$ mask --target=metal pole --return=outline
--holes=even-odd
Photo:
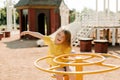
[[[69,76],[68,75],[64,75],[63,79],[64,77],[64,80],[69,80]]]
[[[76,76],[76,80],[83,80],[83,74],[77,74]],[[83,71],[83,66],[81,65],[77,66],[76,67],[76,71]],[[77,57],[76,59],[76,63],[82,63],[82,61],[81,57]]]

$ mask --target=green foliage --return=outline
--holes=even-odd
[[[7,12],[6,14],[7,10],[6,12],[6,7],[2,8],[0,10],[0,25],[6,25],[7,23]],[[16,18],[16,23],[19,24],[19,15],[17,11],[15,12]]]
[[[6,8],[2,8],[1,10],[0,8],[0,25],[6,25]]]
[[[70,23],[74,21],[75,19],[75,11],[76,13],[75,9],[71,10],[70,11]]]
[[[15,12],[16,18],[16,24],[19,24],[19,15],[18,11]]]

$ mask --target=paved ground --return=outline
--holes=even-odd
[[[51,78],[50,79],[50,74],[45,72],[40,71],[34,67],[33,62],[40,57],[42,57],[46,55],[47,51],[47,47],[37,47],[36,42],[37,41],[31,40],[20,40],[18,34],[11,34],[13,35],[9,38],[3,38],[0,42],[0,80],[55,80]],[[119,76],[120,74],[120,69],[107,73],[94,75],[88,75],[84,76],[84,80],[116,80],[120,80]],[[112,47],[109,46],[109,53],[111,53],[119,56],[120,52],[120,46]],[[109,62],[114,62],[120,64],[120,61],[114,61],[113,59],[109,59],[108,63]],[[75,47],[74,49],[78,54],[79,52],[79,47]],[[40,66],[45,67],[46,67],[45,61],[40,64]],[[98,68],[94,66],[90,67],[96,69]],[[85,70],[89,70],[90,68],[86,67]],[[93,51],[94,53],[94,50]]]

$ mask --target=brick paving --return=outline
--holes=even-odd
[[[34,67],[34,61],[40,57],[42,57],[46,55],[47,53],[47,47],[37,47],[36,42],[36,40],[20,40],[19,35],[20,34],[11,34],[13,35],[9,38],[3,38],[0,42],[0,80],[55,80],[50,77],[50,74],[39,70]],[[84,80],[92,80],[90,79],[96,80],[120,80],[119,78],[117,79],[117,76],[118,78],[120,74],[120,70],[115,71],[117,72],[114,71],[110,73],[106,74],[107,73],[95,75],[86,75],[84,78]],[[119,56],[120,52],[120,46],[116,46],[116,47],[109,46],[109,53],[114,54]],[[40,65],[40,66],[45,67],[48,65],[44,62],[43,61]],[[78,54],[79,52],[79,47],[74,47],[74,49]],[[92,50],[93,52],[95,51],[93,50]],[[110,77],[111,76],[113,77]],[[93,78],[94,76],[94,79]],[[98,78],[99,76],[99,79]]]

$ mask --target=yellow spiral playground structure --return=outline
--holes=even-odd
[[[65,75],[71,74],[75,74],[76,76],[76,80],[84,80],[83,77],[83,75],[88,74],[94,74],[106,72],[118,69],[120,68],[120,65],[117,65],[104,63],[108,57],[110,57],[116,59],[120,59],[120,57],[114,55],[108,54],[104,54],[88,53],[82,53],[77,54],[69,54],[58,56],[53,59],[54,62],[58,64],[57,66],[51,67],[47,69],[46,69],[42,67],[41,68],[39,64],[38,64],[39,62],[48,58],[52,58],[50,57],[49,56],[37,59],[34,63],[35,67],[39,69],[40,70],[51,73],[60,74],[67,74]],[[100,70],[102,69],[98,70],[88,71],[84,71],[83,68],[85,66],[91,66],[89,65],[93,65],[107,67],[107,68]],[[66,71],[68,72],[62,71],[60,71],[54,70],[61,67],[65,67],[63,66],[73,66],[75,67],[75,71]],[[64,59],[68,62],[60,62],[59,59]],[[64,80],[69,80],[69,78],[65,78]],[[96,58],[96,60],[93,59]]]

